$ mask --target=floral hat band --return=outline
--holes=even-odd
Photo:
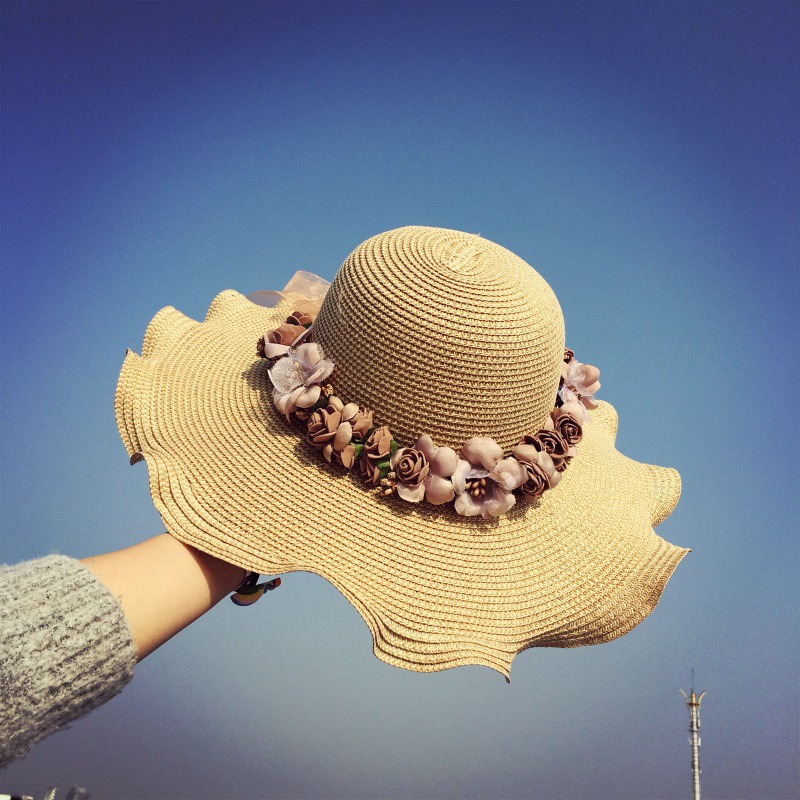
[[[285,323],[261,336],[256,349],[260,357],[273,360],[269,373],[275,407],[287,420],[305,432],[306,441],[329,461],[356,473],[365,486],[384,496],[395,494],[411,504],[423,501],[438,506],[452,504],[458,515],[496,517],[507,513],[519,499],[531,502],[556,485],[577,451],[587,417],[586,410],[597,407],[593,397],[600,387],[598,368],[577,361],[572,350],[565,349],[555,406],[540,429],[524,436],[507,452],[491,437],[477,435],[467,440],[459,452],[449,446],[438,446],[428,434],[421,435],[411,447],[397,441],[388,426],[373,423],[373,410],[338,397],[329,381],[337,368],[313,339],[314,317],[323,300],[328,283],[310,273],[297,273],[283,292],[258,292],[249,297],[263,306],[310,293],[286,319]]]

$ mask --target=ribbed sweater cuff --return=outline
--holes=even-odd
[[[93,573],[76,560],[55,555],[12,566],[0,566],[0,767],[22,756],[39,740],[112,698],[132,679],[136,653],[129,627],[117,599]]]

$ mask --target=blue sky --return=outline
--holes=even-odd
[[[477,232],[525,257],[552,285],[564,309],[569,346],[602,369],[603,394],[620,412],[619,450],[638,460],[677,467],[685,481],[682,501],[658,533],[694,551],[679,567],[655,613],[630,635],[609,644],[570,651],[529,650],[515,660],[510,686],[489,670],[472,666],[427,676],[394,669],[373,658],[367,628],[345,599],[317,576],[292,573],[268,600],[245,610],[226,602],[147,660],[121,696],[0,774],[0,790],[42,794],[46,786],[80,783],[102,798],[414,797],[671,798],[689,795],[688,716],[679,693],[694,666],[703,702],[703,793],[706,798],[785,798],[798,796],[798,539],[797,494],[798,110],[799,7],[782,3],[75,3],[5,2],[2,6],[2,282],[0,328],[2,335],[2,561],[11,562],[56,551],[78,556],[122,547],[163,530],[149,498],[145,465],[130,468],[113,419],[113,391],[126,346],[139,350],[146,323],[165,304],[199,319],[219,290],[279,289],[299,267],[330,278],[354,246],[378,232],[411,223]]]

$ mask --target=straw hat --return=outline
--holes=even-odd
[[[617,416],[611,405],[597,400],[582,422],[583,435],[547,489],[530,503],[519,491],[497,492],[514,505],[487,517],[449,503],[409,502],[397,493],[367,488],[355,470],[327,462],[276,406],[269,370],[273,361],[256,354],[258,338],[283,324],[303,299],[291,291],[271,295],[274,307],[264,307],[231,290],[215,298],[202,324],[166,307],[148,325],[140,357],[129,351],[121,371],[115,403],[119,430],[132,461],[147,460],[152,498],[171,535],[206,552],[260,573],[315,572],[335,585],[361,614],[373,635],[375,655],[392,665],[429,672],[466,664],[486,664],[507,676],[515,654],[533,646],[571,647],[608,641],[629,631],[653,610],[669,577],[687,550],[669,544],[652,531],[672,511],[681,491],[676,471],[638,463],[614,450]],[[368,239],[348,257],[325,295],[310,336],[334,369],[324,380],[343,402],[373,409],[374,426],[387,426],[402,447],[412,447],[424,433],[435,445],[458,452],[471,437],[491,437],[506,455],[527,435],[549,426],[565,367],[563,318],[557,300],[545,280],[520,258],[479,236],[442,229],[406,227]]]

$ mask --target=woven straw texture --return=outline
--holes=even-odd
[[[478,236],[443,229],[405,228],[369,239],[350,256],[336,275],[316,322],[314,336],[337,367],[332,383],[340,396],[376,410],[376,420],[386,424],[404,441],[412,442],[426,432],[439,444],[459,449],[470,436],[489,435],[505,448],[517,444],[522,434],[538,430],[554,406],[564,347],[564,322],[557,299],[544,279],[515,254]]]
[[[342,469],[327,464],[274,409],[266,362],[254,353],[259,335],[279,325],[292,310],[289,299],[270,309],[257,306],[235,291],[225,291],[214,300],[203,324],[166,307],[148,325],[141,354],[127,353],[116,394],[117,425],[132,460],[147,460],[152,498],[168,530],[180,540],[246,568],[270,574],[302,570],[318,573],[338,588],[361,614],[373,635],[375,655],[391,664],[423,672],[470,664],[486,664],[507,676],[515,654],[534,645],[567,647],[605,642],[628,632],[654,608],[669,577],[687,550],[670,545],[652,531],[673,509],[681,490],[676,471],[634,462],[614,450],[617,415],[607,402],[591,413],[578,452],[558,485],[533,504],[520,502],[504,518],[460,518],[453,510],[379,497]],[[375,404],[376,414],[405,445],[425,430],[440,444],[459,446],[471,435],[486,434],[507,446],[537,427],[555,401],[564,327],[557,301],[543,279],[515,255],[479,237],[436,229],[404,228],[370,239],[348,258],[328,293],[315,326],[315,336],[336,364],[335,384],[343,399]]]

